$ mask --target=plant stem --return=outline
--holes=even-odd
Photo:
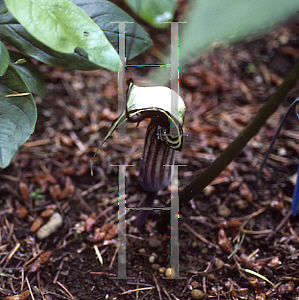
[[[255,136],[266,121],[277,109],[278,107],[283,101],[288,92],[295,86],[297,81],[299,78],[299,59],[293,68],[289,73],[282,84],[268,99],[264,106],[260,109],[256,115],[248,124],[230,144],[218,158],[204,171],[182,190],[179,195],[180,207],[188,202],[196,195],[200,192],[218,176],[232,161],[242,150],[244,148],[251,138]]]
[[[189,184],[185,188],[180,191],[179,195],[180,207],[186,204],[195,196],[199,193],[217,177],[232,161],[242,150],[244,148],[251,138],[255,136],[266,121],[277,109],[278,107],[283,101],[288,92],[295,86],[299,78],[299,60],[298,60],[281,85],[277,89],[268,99],[264,106],[260,109],[256,115],[214,162]],[[165,217],[170,213],[167,211],[162,211],[160,218],[165,220]]]

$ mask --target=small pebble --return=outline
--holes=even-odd
[[[207,254],[209,251],[210,250],[206,247],[202,247],[200,251],[202,254]]]
[[[82,90],[85,86],[85,84],[83,82],[79,81],[72,81],[71,84],[74,90],[77,91]]]
[[[166,268],[164,267],[160,267],[159,269],[159,273],[164,274],[166,270]]]
[[[193,247],[191,248],[196,248],[198,245],[197,241],[193,241],[191,245]]]
[[[194,299],[202,299],[205,295],[202,291],[197,289],[193,289],[191,292],[191,297]]]
[[[192,281],[191,285],[193,289],[195,289],[199,287],[199,282],[195,281]]]
[[[279,148],[278,151],[278,155],[281,156],[286,156],[287,152],[285,148]]]
[[[221,259],[217,258],[215,260],[215,264],[216,268],[222,268],[224,265],[225,264]]]
[[[258,84],[262,84],[263,83],[263,79],[262,76],[258,75],[257,75],[255,76],[254,77],[254,81]]]
[[[208,276],[208,280],[211,281],[216,281],[217,280],[214,274],[210,273]]]
[[[145,248],[141,248],[140,250],[139,248],[139,253],[141,254],[145,254],[146,251]]]
[[[214,191],[215,191],[215,187],[210,185],[206,186],[203,190],[204,195],[207,197],[211,196]]]
[[[153,236],[149,237],[149,246],[152,248],[157,248],[161,246],[161,242],[156,236]]]
[[[218,208],[218,214],[223,217],[226,218],[230,216],[231,214],[231,210],[225,205],[220,205]]]
[[[174,272],[171,268],[167,268],[165,271],[165,276],[167,277],[171,277],[172,274],[174,274]]]
[[[58,228],[62,225],[63,221],[63,220],[62,216],[58,213],[57,212],[52,215],[47,223],[40,228],[37,232],[37,236],[39,239],[43,239],[48,237],[51,234],[57,231]]]
[[[244,210],[248,208],[248,202],[244,200],[240,200],[242,199],[238,200],[235,202],[236,207],[240,210]]]
[[[152,263],[153,263],[157,260],[158,256],[156,254],[152,254],[149,258],[149,262]]]
[[[160,265],[156,263],[155,263],[151,265],[152,269],[158,271],[160,269]]]
[[[153,203],[153,207],[157,207],[161,206],[160,201],[157,199],[155,199]]]

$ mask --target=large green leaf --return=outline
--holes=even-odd
[[[30,92],[43,98],[45,97],[46,90],[46,86],[43,77],[42,73],[39,70],[37,66],[30,61],[28,57],[26,57],[22,54],[14,51],[9,51],[10,58],[10,62],[12,65],[13,63],[15,68],[18,72],[22,79],[30,90]],[[26,61],[24,63],[20,63],[14,64],[16,62],[21,59],[25,59]]]
[[[293,0],[284,1],[278,0],[224,0],[203,0],[199,1],[193,1],[193,6],[190,11],[190,15],[187,20],[187,24],[182,26],[180,38],[180,62],[183,63],[190,57],[203,51],[214,45],[218,45],[237,42],[244,38],[260,33],[276,24],[296,15],[299,8],[299,0]]]
[[[158,28],[167,28],[170,24],[164,22],[171,22],[173,19],[177,2],[177,0],[148,0],[144,1],[140,0],[125,0],[125,1],[135,13],[139,16],[145,21],[152,26]]]
[[[260,34],[267,29],[292,17],[295,17],[299,9],[299,0],[289,0],[285,1],[277,0],[208,0],[193,0],[189,15],[187,18],[181,21],[187,21],[187,24],[183,24],[179,25],[179,49],[180,53],[179,60],[181,69],[189,63],[191,58],[209,49],[238,42],[245,38],[256,34]],[[159,84],[165,84],[169,79],[168,71],[164,68],[160,68],[150,75],[154,82],[159,82]]]
[[[133,18],[126,13],[117,6],[111,2],[106,0],[92,0],[88,1],[82,0],[70,0],[75,4],[85,11],[88,15],[103,31],[106,35],[109,41],[114,47],[118,52],[118,46],[119,30],[118,23],[114,22],[132,22],[136,23]],[[132,23],[126,23],[126,49],[129,49],[131,43],[132,43],[131,50],[129,57],[131,59],[143,52],[148,48],[152,46],[153,43],[146,31],[137,23],[137,27]]]
[[[5,45],[0,41],[0,76],[3,76],[5,73],[9,64],[9,54],[7,49]]]
[[[34,130],[37,116],[36,108],[34,100],[31,94],[20,96],[10,97],[6,97],[7,95],[25,93],[29,93],[29,91],[19,74],[14,67],[10,65],[4,75],[0,79],[0,167],[3,168],[7,167],[20,145],[26,141]]]
[[[0,25],[0,36],[2,38],[22,52],[38,60],[50,65],[81,70],[95,70],[100,67],[88,60],[87,54],[77,52],[69,54],[59,52],[51,49],[40,42],[33,37],[19,24],[8,24],[4,25]],[[133,21],[133,19],[111,2],[104,0],[86,2],[85,0],[73,0],[73,2],[85,11],[101,28],[104,32],[112,45],[118,52],[118,24],[109,22],[116,20],[125,21]],[[130,59],[141,53],[151,46],[152,42],[148,35],[140,25],[138,24],[134,35],[133,24],[126,24],[126,35],[129,36],[129,43],[132,36],[135,40],[130,55]],[[0,15],[0,24],[3,22],[3,15]]]
[[[118,54],[109,42],[103,32],[88,16],[82,9],[72,3],[68,0],[22,0],[22,3],[18,0],[5,0],[6,6],[13,15],[31,35],[41,42],[54,50],[64,53],[73,53],[77,48],[85,50],[83,51],[88,54],[88,59],[97,65],[114,71],[118,70],[120,62]]]
[[[56,51],[46,46],[34,38],[19,24],[12,24],[8,25],[0,25],[0,38],[5,40],[12,45],[25,54],[45,63],[50,65],[81,70],[95,70],[100,68],[88,60],[87,55],[85,56],[80,55],[78,52],[67,54]]]

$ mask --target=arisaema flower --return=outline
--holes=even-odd
[[[146,193],[146,198],[143,203],[144,207],[152,207],[153,201],[159,191],[169,185],[171,180],[171,167],[174,163],[175,151],[181,151],[183,142],[183,132],[182,128],[184,120],[185,108],[184,102],[180,96],[172,90],[166,87],[161,86],[149,87],[141,87],[134,85],[133,80],[128,81],[126,110],[114,121],[108,133],[99,147],[103,144],[116,128],[126,121],[139,123],[146,118],[151,118],[151,121],[147,129],[142,158],[139,170],[139,183]],[[141,210],[138,215],[136,221],[136,226],[143,226],[149,211],[150,210]]]

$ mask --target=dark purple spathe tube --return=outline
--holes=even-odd
[[[158,191],[168,186],[171,180],[171,166],[174,162],[175,150],[166,145],[166,143],[160,139],[159,130],[161,130],[155,119],[153,119],[147,129],[142,158],[139,171],[139,182],[141,186],[147,193],[146,198],[143,204],[144,207],[152,207],[153,203]],[[138,214],[135,223],[137,227],[143,226],[150,211],[151,210],[141,210]]]

